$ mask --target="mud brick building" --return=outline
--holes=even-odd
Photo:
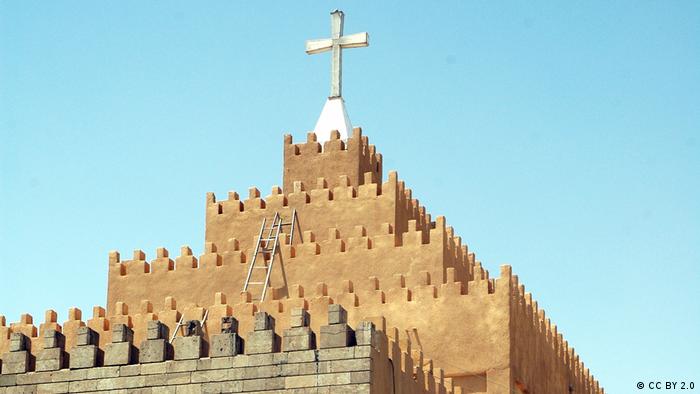
[[[56,311],[49,310],[38,327],[29,314],[8,325],[0,316],[0,394],[22,392],[108,392],[421,393],[603,393],[601,387],[507,265],[493,278],[442,217],[432,217],[393,170],[384,177],[381,156],[358,127],[346,141],[335,131],[322,147],[311,132],[304,143],[293,143],[291,135],[284,136],[283,188],[275,186],[264,198],[258,188],[251,187],[246,198],[232,191],[223,200],[206,194],[206,243],[203,255],[197,256],[185,245],[176,257],[161,247],[150,260],[141,249],[124,259],[118,252],[110,252],[107,306],[94,308],[91,319],[72,308],[65,322],[58,324]]]
[[[433,218],[394,171],[384,174],[381,156],[359,128],[352,128],[341,95],[341,50],[369,46],[368,33],[343,34],[343,12],[331,12],[331,38],[306,41],[307,54],[332,51],[331,92],[314,130],[303,143],[294,143],[290,134],[283,139],[283,182],[266,196],[252,186],[246,197],[232,191],[222,200],[209,192],[205,205],[206,222],[204,254],[195,257],[191,248],[183,245],[177,258],[161,247],[150,260],[141,249],[128,258],[110,251],[106,306],[95,306],[89,319],[76,307],[68,311],[68,319],[59,325],[56,311],[48,310],[38,328],[29,314],[10,324],[0,315],[0,394],[44,392],[167,393],[330,393],[415,394],[604,393],[602,388],[506,264],[493,278],[442,216]]]

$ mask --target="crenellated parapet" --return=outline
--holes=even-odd
[[[412,191],[405,186],[404,182],[399,180],[396,171],[391,171],[385,183],[375,182],[370,172],[364,173],[365,183],[355,187],[351,182],[351,177],[346,174],[335,177],[335,187],[330,184],[331,179],[320,177],[309,185],[297,180],[290,188],[283,190],[277,186],[272,187],[271,194],[263,198],[259,189],[252,186],[248,192],[248,198],[244,199],[235,191],[229,192],[227,199],[219,201],[213,193],[207,194],[206,209],[206,226],[205,239],[218,245],[221,250],[226,250],[228,241],[233,238],[238,240],[241,248],[246,249],[252,246],[254,238],[258,233],[263,218],[270,220],[277,213],[289,219],[295,209],[299,218],[297,232],[314,231],[320,239],[324,239],[328,229],[337,228],[346,234],[359,225],[364,226],[370,234],[380,232],[384,223],[389,223],[398,234],[406,231],[409,220],[414,220],[423,231],[427,231],[431,225],[431,217],[417,199],[412,198]],[[300,241],[302,237],[294,237]]]
[[[234,315],[237,320],[239,329],[244,332],[254,330],[254,313],[260,311],[266,311],[278,321],[276,335],[284,335],[283,328],[291,324],[288,313],[295,308],[307,309],[311,316],[309,329],[318,334],[323,325],[329,324],[324,312],[330,305],[339,304],[345,307],[349,324],[353,326],[366,318],[388,314],[387,321],[403,326],[405,317],[397,311],[411,312],[413,317],[404,331],[413,333],[413,340],[421,343],[422,349],[432,349],[437,344],[429,333],[435,330],[433,326],[436,319],[445,319],[445,325],[441,324],[442,335],[448,335],[449,331],[460,332],[459,325],[485,315],[479,312],[481,303],[507,302],[507,292],[501,291],[497,301],[498,282],[486,278],[479,281],[492,282],[492,286],[476,286],[454,281],[454,269],[448,269],[448,282],[435,281],[427,271],[419,272],[414,275],[396,275],[385,282],[371,276],[364,281],[368,285],[350,280],[341,280],[342,287],[331,287],[324,283],[318,283],[307,291],[300,285],[289,286],[292,290],[286,297],[259,304],[252,303],[249,294],[244,293],[237,299],[229,300],[222,294],[215,294],[214,304],[206,303],[204,307],[196,306],[181,306],[171,297],[167,297],[164,303],[154,307],[151,301],[140,301],[133,309],[121,301],[114,307],[115,313],[106,315],[103,308],[97,307],[93,309],[93,317],[86,322],[82,322],[82,313],[76,309],[71,309],[69,321],[62,324],[68,348],[78,346],[78,331],[83,327],[88,327],[96,333],[93,345],[106,352],[106,346],[114,340],[112,332],[117,325],[122,324],[132,329],[135,346],[145,337],[149,322],[158,319],[169,332],[173,331],[182,316],[186,320],[201,319],[207,310],[208,322],[202,336],[208,344],[212,338],[208,335],[221,327],[216,325],[222,317]],[[462,314],[460,319],[446,319],[459,304],[471,305],[474,315]],[[443,361],[438,357],[435,364],[442,367]],[[489,342],[484,338],[481,347]],[[473,349],[480,352],[478,343]],[[414,333],[424,333],[425,337]],[[25,326],[24,330],[32,330]]]
[[[417,280],[415,274],[422,271],[428,272],[435,283],[444,283],[447,279],[447,270],[452,269],[456,278],[464,283],[473,278],[477,263],[474,256],[447,225],[443,216],[424,226],[414,219],[407,220],[406,231],[397,234],[392,223],[380,223],[373,232],[359,224],[345,231],[332,226],[319,234],[314,231],[305,231],[297,235],[295,243],[291,245],[288,237],[283,237],[277,264],[271,275],[272,296],[277,299],[286,297],[293,283],[309,288],[319,282],[325,282],[332,288],[341,288],[339,277],[365,286],[366,277],[375,277],[384,283],[389,283],[396,274],[403,274],[410,280]],[[149,261],[143,251],[135,250],[131,259],[122,261],[118,252],[111,252],[109,260],[108,311],[119,301],[133,305],[143,299],[157,299],[172,296],[185,304],[205,304],[217,291],[233,295],[242,289],[250,258],[253,254],[252,245],[247,249],[242,248],[243,241],[232,237],[227,243],[228,247],[222,251],[215,242],[207,242],[203,255],[193,257],[191,248],[183,246],[179,257],[171,258],[165,248],[159,248],[154,259]],[[366,261],[382,261],[381,265],[359,263]],[[300,222],[304,216],[300,214]],[[252,236],[249,245],[253,243]]]
[[[329,187],[346,186],[339,181],[339,176],[346,175],[349,185],[356,187],[366,183],[379,183],[382,178],[382,155],[376,152],[375,146],[370,144],[367,137],[362,135],[361,128],[354,128],[352,135],[345,141],[341,139],[339,131],[333,131],[330,136],[330,140],[325,142],[323,149],[317,141],[316,133],[308,133],[306,143],[294,144],[291,135],[284,135],[284,157],[283,184],[285,190],[291,190],[295,182],[299,181],[309,187],[319,178],[329,179]],[[369,180],[365,177],[367,173],[371,174]]]
[[[309,322],[322,319],[309,310],[299,307],[292,308],[283,315],[288,318],[281,322],[273,314],[263,311],[247,313],[242,309],[239,315],[210,316],[202,325],[198,310],[191,309],[184,312],[188,320],[185,329],[180,330],[174,340],[170,341],[172,329],[161,319],[149,320],[145,328],[135,328],[116,317],[107,328],[82,325],[68,331],[48,327],[42,338],[45,345],[41,350],[31,348],[27,336],[19,331],[13,332],[9,351],[2,355],[3,364],[0,377],[0,390],[15,392],[88,392],[107,390],[165,390],[195,392],[258,392],[268,390],[307,392],[326,392],[436,394],[462,393],[443,372],[424,359],[421,351],[413,349],[397,328],[387,330],[385,318],[375,317],[352,325],[345,310],[340,304],[330,304],[323,312],[324,325],[316,330],[309,327]],[[99,345],[99,339],[109,333],[110,340],[105,346]],[[140,343],[135,336],[136,331],[144,331]],[[64,340],[74,336],[71,347]],[[28,359],[42,360],[35,365]],[[239,318],[249,323],[241,326]]]
[[[217,292],[212,301],[198,305],[181,305],[172,297],[166,297],[164,302],[141,301],[132,308],[122,302],[117,303],[112,314],[105,314],[104,308],[94,307],[92,318],[83,323],[81,311],[72,308],[68,319],[62,326],[56,323],[55,312],[48,311],[41,328],[63,332],[68,355],[71,348],[80,346],[80,331],[86,327],[95,332],[92,344],[107,354],[108,347],[115,341],[114,330],[122,325],[131,329],[134,347],[139,349],[148,338],[149,325],[158,320],[168,338],[176,329],[178,320],[201,320],[206,314],[207,320],[201,331],[202,348],[211,352],[215,341],[214,335],[223,330],[226,317],[234,317],[239,333],[256,331],[256,313],[265,312],[277,323],[269,328],[280,339],[302,319],[309,328],[307,334],[319,337],[326,326],[335,322],[327,313],[331,305],[342,305],[344,318],[351,327],[360,326],[362,321],[372,321],[405,350],[395,358],[402,371],[412,371],[417,365],[441,367],[441,376],[466,387],[482,387],[487,391],[487,382],[506,385],[511,376],[502,372],[510,369],[508,348],[493,348],[493,338],[507,338],[514,335],[515,354],[526,358],[518,365],[541,366],[561,370],[559,375],[571,377],[545,386],[529,385],[530,390],[557,390],[571,383],[579,392],[592,393],[602,392],[559,333],[520,285],[508,266],[502,266],[499,278],[492,278],[477,261],[473,266],[474,279],[462,281],[455,277],[455,268],[446,269],[446,280],[436,280],[429,271],[393,275],[390,279],[382,280],[374,276],[358,281],[346,279],[329,283],[319,282],[312,286],[292,285],[283,297],[279,294],[264,303],[253,303],[249,293],[243,293],[233,300]],[[38,357],[44,348],[33,343],[41,340],[30,316],[24,314],[20,321],[1,333],[29,333],[32,356]],[[511,372],[516,381],[530,382],[525,369],[515,369]],[[509,326],[511,319],[524,328],[517,331],[532,336],[526,338],[511,333]],[[301,319],[295,310],[304,310],[309,316]],[[530,350],[533,343],[548,352]],[[389,323],[403,329],[385,329]],[[450,338],[451,347],[445,348],[444,340]],[[536,354],[542,360],[531,359]],[[477,329],[463,330],[476,325]],[[0,339],[0,348],[6,345]]]
[[[514,327],[513,332],[514,339],[513,344],[513,372],[515,380],[521,388],[525,388],[530,392],[552,392],[564,389],[569,389],[573,392],[600,393],[604,392],[599,383],[585,366],[557,328],[546,315],[545,311],[539,307],[537,301],[533,300],[532,294],[525,291],[525,287],[518,283],[518,276],[512,276],[512,311]],[[540,370],[542,365],[546,365],[550,373],[543,375]]]

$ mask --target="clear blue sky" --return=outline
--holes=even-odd
[[[115,248],[127,256],[137,247],[152,257],[159,245],[175,251],[185,243],[202,253],[205,192],[245,191],[256,184],[266,195],[272,185],[281,184],[282,134],[289,131],[299,141],[314,124],[328,92],[330,56],[304,54],[304,40],[329,35],[329,13],[335,6],[346,11],[345,33],[370,31],[371,47],[345,51],[344,92],[350,116],[385,156],[385,170],[395,169],[434,216],[443,214],[493,274],[503,262],[511,266],[609,392],[635,392],[637,380],[694,380],[699,387],[700,277],[700,3],[691,1],[483,2],[400,3],[320,2],[269,3],[211,2],[64,2],[0,1],[0,312],[15,322],[21,312],[31,312],[39,325],[45,309],[55,308],[63,322],[70,306],[79,306],[89,318],[91,306],[105,303],[107,252]]]

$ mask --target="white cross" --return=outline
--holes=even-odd
[[[341,97],[342,89],[341,83],[342,69],[342,49],[347,48],[365,47],[369,45],[369,35],[365,32],[343,36],[343,24],[344,14],[341,10],[336,10],[331,13],[331,38],[324,39],[310,40],[306,41],[306,53],[310,55],[325,52],[331,50],[332,54],[331,81],[331,91],[330,98]]]

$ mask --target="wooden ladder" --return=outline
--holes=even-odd
[[[253,301],[264,301],[268,287],[269,287],[271,274],[276,257],[279,251],[279,239],[281,232],[283,226],[291,226],[290,244],[293,242],[295,228],[297,221],[297,217],[296,208],[292,212],[291,222],[284,222],[279,212],[275,213],[270,227],[266,227],[267,222],[267,218],[263,218],[253,257],[249,266],[247,276],[243,287],[243,291],[247,291],[251,285],[263,287],[259,298],[253,298]],[[251,281],[255,270],[266,270],[264,281]],[[262,263],[258,259],[258,255],[262,255]]]

